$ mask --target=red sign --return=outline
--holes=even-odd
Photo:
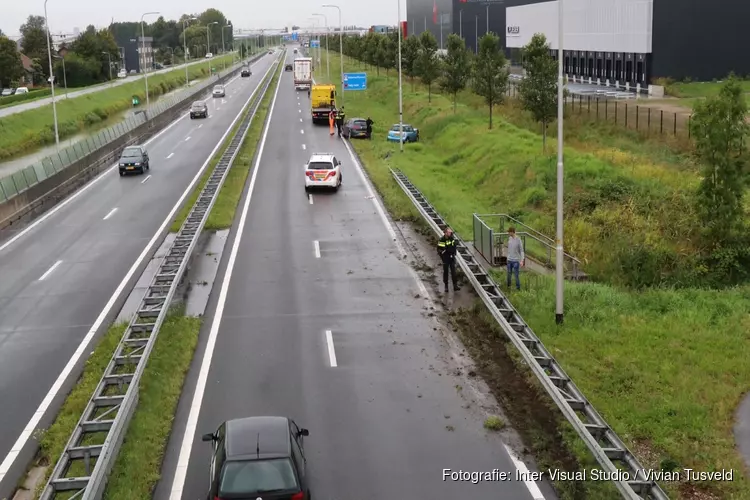
[[[401,23],[402,33],[402,37],[405,38],[408,36],[408,22],[406,21],[402,21]]]

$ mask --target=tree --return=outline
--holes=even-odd
[[[543,146],[543,151],[546,151],[547,126],[555,118],[557,111],[557,62],[551,57],[549,47],[545,35],[538,33],[533,35],[531,41],[522,49],[523,61],[523,67],[526,73],[519,85],[520,100],[524,109],[531,113],[535,120],[542,124]]]
[[[470,55],[466,48],[464,40],[455,34],[450,34],[447,40],[447,55],[443,61],[443,73],[441,81],[441,88],[452,95],[453,101],[453,109],[455,114],[456,108],[456,101],[457,93],[463,90],[466,86],[470,73]]]
[[[417,70],[422,82],[428,86],[428,102],[431,102],[431,87],[440,75],[441,62],[437,54],[437,42],[431,32],[425,31],[419,36],[420,48],[417,63]]]
[[[419,55],[420,45],[418,37],[414,36],[410,36],[405,38],[402,44],[401,58],[402,70],[410,79],[412,86],[412,92],[414,89],[414,77],[417,76],[417,63]]]
[[[388,78],[390,69],[397,69],[398,60],[398,32],[390,33],[388,35],[381,37],[382,48],[384,52],[384,56],[383,66],[386,70],[386,75]]]
[[[483,97],[489,108],[489,128],[492,129],[493,106],[503,101],[508,81],[508,73],[506,69],[506,58],[500,49],[498,37],[492,33],[487,33],[479,40],[479,50],[473,66],[473,82],[474,92]]]
[[[12,86],[11,83],[21,78],[23,74],[23,67],[20,54],[17,49],[16,43],[5,36],[0,35],[0,87],[6,88]]]
[[[25,23],[21,25],[20,30],[22,36],[21,47],[23,53],[31,59],[38,59],[40,63],[48,58],[47,50],[48,46],[47,44],[45,18],[41,16],[30,15]],[[47,65],[40,64],[45,77],[49,76],[49,71]],[[50,47],[53,46],[50,39]]]
[[[744,214],[743,205],[743,196],[747,174],[747,154],[744,142],[748,129],[745,119],[747,108],[742,87],[736,78],[730,76],[717,95],[696,103],[690,125],[691,135],[694,139],[697,156],[703,165],[703,178],[697,192],[698,210],[709,240],[715,246],[731,242],[741,231]]]

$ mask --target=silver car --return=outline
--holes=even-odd
[[[225,89],[223,85],[216,85],[213,89],[213,90],[212,94],[214,98],[221,97],[225,97]]]

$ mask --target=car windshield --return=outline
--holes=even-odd
[[[141,152],[139,149],[135,148],[127,148],[122,152],[122,157],[141,157]]]
[[[399,132],[400,127],[399,124],[397,124],[392,127],[391,131]],[[403,131],[406,132],[410,130],[410,126],[403,124]]]
[[[308,170],[330,170],[334,169],[333,163],[329,162],[311,162],[307,165]]]
[[[366,127],[366,122],[363,120],[357,120],[359,121],[354,121],[352,125],[354,129],[365,129]]]
[[[200,102],[197,102],[193,103],[192,108],[195,109],[202,109],[205,105],[205,103],[198,101]]]
[[[237,461],[228,461],[223,468],[219,489],[219,496],[230,495],[248,495],[274,491],[297,490],[298,484],[289,458],[282,459]]]
[[[225,89],[221,86],[215,86],[214,89],[214,91],[222,91]]]

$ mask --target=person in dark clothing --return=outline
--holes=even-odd
[[[371,139],[373,120],[368,116],[367,120],[366,121],[366,135],[367,139]]]
[[[445,228],[445,234],[440,239],[437,246],[437,251],[441,258],[443,266],[443,280],[446,294],[449,291],[448,288],[449,270],[453,286],[454,291],[460,290],[457,281],[455,262],[456,253],[457,251],[456,246],[457,242],[454,236],[451,228]]]
[[[311,89],[309,86],[307,90],[308,98],[312,97],[311,96]]]
[[[341,134],[344,123],[345,117],[345,113],[343,105],[338,111],[337,109],[336,120],[336,125],[338,132],[338,137],[341,138]]]

